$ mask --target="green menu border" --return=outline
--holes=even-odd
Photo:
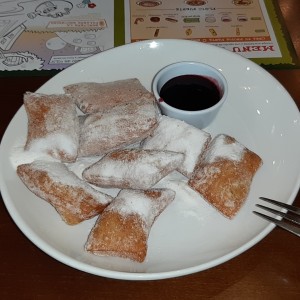
[[[114,45],[115,47],[120,46],[125,44],[125,11],[124,0],[114,0]]]
[[[288,31],[285,25],[284,19],[282,14],[277,0],[273,0],[269,1],[264,1],[275,35],[281,51],[282,57],[266,58],[255,58],[250,60],[255,62],[264,68],[269,69],[296,69],[300,68],[300,62],[291,39]]]

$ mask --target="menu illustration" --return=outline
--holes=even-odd
[[[9,0],[0,2],[0,71],[6,70],[10,71],[19,70],[59,70],[87,57],[113,47],[113,1],[103,1],[79,0],[75,1],[57,0]]]
[[[132,42],[141,40],[159,38],[176,38],[193,40],[213,44],[243,55],[249,58],[262,57],[280,57],[281,53],[264,5],[264,1],[256,0],[180,0],[142,1],[130,0],[130,38]]]

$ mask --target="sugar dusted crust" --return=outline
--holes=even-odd
[[[129,190],[125,189],[120,191],[118,195],[108,207],[104,211],[97,221],[95,225],[91,231],[85,246],[86,250],[97,255],[112,256],[117,256],[130,259],[139,262],[144,262],[147,252],[147,244],[149,233],[154,222],[162,212],[173,200],[175,196],[175,192],[171,190],[167,189],[139,190]]]
[[[76,176],[73,172],[69,171],[64,164],[58,162],[36,161],[29,164],[22,164],[17,167],[17,174],[28,188],[30,190],[36,195],[50,203],[57,211],[65,222],[70,225],[74,225],[91,218],[101,213],[108,204],[112,201],[112,197],[94,189],[85,182]]]
[[[190,187],[200,193],[202,197],[216,208],[220,212],[225,216],[229,218],[233,218],[241,208],[248,195],[253,178],[262,163],[261,158],[256,154],[238,142],[232,137],[221,134],[214,138],[196,168],[188,183]]]
[[[74,100],[79,108],[81,110],[85,113],[93,113],[103,111],[111,108],[116,106],[125,104],[133,100],[150,94],[148,90],[142,85],[138,79],[134,78],[119,80],[111,82],[102,83],[90,82],[85,82],[73,84],[64,87],[65,92],[71,95]]]
[[[210,142],[211,138],[210,134],[206,132],[188,124],[183,121],[168,117],[169,116],[161,116],[157,127],[151,135],[143,141],[143,148],[148,149],[165,150],[183,153],[184,157],[182,164],[178,167],[178,171],[189,178],[207,145]]]
[[[145,234],[143,222],[138,216],[134,215],[128,216],[125,218],[114,212],[104,212],[99,219],[99,223],[91,232],[88,243],[86,245],[86,250],[100,256],[116,256],[133,260],[139,262],[143,262],[146,256],[147,250],[147,235]]]
[[[156,183],[172,171],[176,170],[183,160],[184,154],[168,151],[137,149],[124,149],[111,152],[102,158],[97,162],[84,170],[82,175],[84,179],[93,184],[102,187],[126,188],[141,189],[147,189],[152,187]]]
[[[155,105],[154,98],[150,98],[141,98],[126,104],[117,106],[104,112],[97,113],[89,115],[81,122],[81,127],[79,151],[79,156],[85,156],[102,155],[112,151],[141,141],[151,134],[157,125],[157,109]]]
[[[79,143],[79,124],[75,105],[71,98],[65,95],[47,95],[27,92],[24,96],[24,104],[28,118],[28,131],[25,149],[30,151],[46,153],[64,162],[71,162],[76,161]]]

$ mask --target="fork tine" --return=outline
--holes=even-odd
[[[300,215],[300,208],[290,205],[277,201],[264,197],[259,197],[259,199],[263,200],[270,203],[283,208],[287,209],[287,210],[292,212],[298,215]]]
[[[291,224],[289,224],[280,220],[278,220],[269,216],[263,214],[255,211],[252,212],[254,213],[262,218],[272,222],[283,229],[284,229],[300,237],[300,227],[295,226]]]
[[[259,204],[256,204],[256,206],[265,210],[269,212],[273,213],[282,217],[285,219],[295,223],[299,225],[300,223],[300,216],[296,215],[287,215],[287,214],[273,209]]]

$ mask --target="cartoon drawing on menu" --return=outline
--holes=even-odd
[[[13,44],[26,28],[25,23],[39,16],[44,17],[58,18],[63,16],[69,14],[73,7],[72,3],[68,1],[62,0],[43,1],[39,0],[24,1],[12,0],[0,2],[0,48],[3,50],[9,50]],[[32,10],[34,6],[34,12]]]
[[[54,64],[59,68],[64,67],[94,53],[100,52],[106,49],[103,44],[103,29],[107,28],[106,20],[102,18],[97,14],[91,11],[98,5],[89,0],[80,0],[76,3],[65,0],[29,0],[25,1],[19,0],[0,1],[0,70],[14,70],[51,69]],[[34,46],[36,42],[37,47]]]
[[[101,46],[102,41],[101,39],[102,31],[95,31],[73,32],[56,32],[57,38],[53,38],[47,41],[46,45],[48,49],[56,50],[61,49],[68,45],[74,46],[75,51],[79,51],[82,54],[88,54],[96,52],[100,52],[104,50],[103,44]],[[56,48],[53,48],[54,43],[55,45]],[[58,46],[61,45],[61,47]]]
[[[79,32],[78,31],[74,32],[56,32],[57,37],[52,39],[48,40],[46,44],[47,48],[52,49],[61,49],[68,45],[74,46],[75,50],[80,52],[82,54],[88,54],[103,51],[105,47],[100,43],[103,43],[100,37],[102,36],[102,31],[107,25],[105,20],[101,20],[101,30],[95,30]],[[79,8],[85,8],[87,7],[91,9],[95,8],[96,4],[89,0],[82,0],[82,2],[76,5]]]
[[[69,14],[74,5],[71,2],[63,0],[42,1],[38,0],[24,1],[9,0],[11,1],[4,1],[0,3],[0,70],[28,70],[41,69],[43,64],[43,60],[37,57],[35,54],[28,52],[4,53],[5,50],[10,50],[14,43],[18,38],[26,29],[26,22],[39,16],[44,17],[58,18],[63,16]],[[35,10],[32,10],[34,6]]]
[[[43,60],[37,57],[35,54],[27,52],[21,52],[4,54],[2,50],[0,48],[0,70],[7,70],[11,71],[18,70],[39,70],[41,69],[43,64]]]

